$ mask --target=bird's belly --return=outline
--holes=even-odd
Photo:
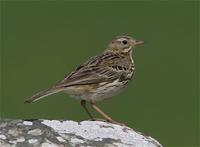
[[[120,93],[124,88],[126,84],[122,82],[118,81],[120,80],[116,80],[111,83],[101,83],[97,86],[98,85],[87,85],[75,86],[69,87],[65,90],[65,94],[66,93],[78,99],[81,99],[92,102],[100,101],[111,97],[116,95]]]
[[[126,84],[122,84],[124,83],[117,81],[119,80],[117,80],[113,82],[100,87],[97,89],[96,90],[94,94],[93,95],[93,100],[95,101],[99,101],[109,98],[118,94],[124,89],[125,85]]]

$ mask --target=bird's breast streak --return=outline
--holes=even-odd
[[[66,88],[67,89],[63,91],[71,96],[79,99],[83,99],[87,101],[99,101],[113,96],[118,94],[125,86],[122,81],[121,83],[118,78],[117,80],[114,81],[110,83],[104,82],[98,84],[102,85],[97,87],[99,88],[94,88],[90,85],[74,86]]]

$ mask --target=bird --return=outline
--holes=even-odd
[[[29,98],[25,100],[25,103],[30,103],[35,102],[43,98],[48,96],[59,92],[63,92],[68,94],[73,97],[77,98],[80,102],[81,105],[92,120],[96,120],[94,118],[86,106],[86,102],[87,103],[91,104],[92,108],[98,112],[107,122],[113,123],[115,121],[99,108],[96,104],[98,102],[112,97],[119,94],[128,84],[131,80],[134,75],[135,68],[135,64],[132,55],[134,51],[135,47],[136,47],[144,43],[144,41],[135,39],[129,36],[116,36],[109,42],[105,50],[101,53],[96,56],[90,58],[85,62],[76,68],[71,72],[64,77],[64,79],[58,82],[54,85],[47,89],[37,93]]]

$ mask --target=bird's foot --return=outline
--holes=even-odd
[[[115,121],[111,119],[107,120],[109,119],[96,118],[92,118],[94,119],[88,119],[91,121],[99,121],[106,122],[119,125],[124,126],[125,126],[125,124],[120,122]]]
[[[97,121],[108,122],[106,119],[98,118],[93,118],[88,120],[93,121]]]
[[[108,121],[107,122],[114,124],[116,124],[122,126],[127,126],[123,123],[112,120],[112,122]]]

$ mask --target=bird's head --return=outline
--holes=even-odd
[[[143,44],[143,41],[140,41],[128,36],[118,36],[114,38],[109,44],[107,48],[107,50],[121,53],[125,53],[129,52],[134,48],[139,45]]]

